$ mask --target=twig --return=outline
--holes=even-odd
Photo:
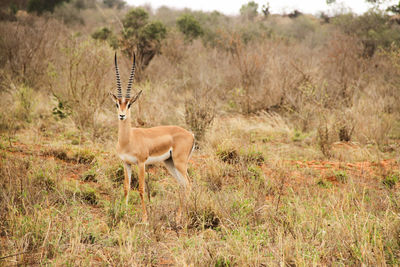
[[[0,257],[0,260],[3,260],[7,258],[20,255],[32,252],[30,251],[24,251],[26,252],[22,252],[18,253],[5,256]]]
[[[122,32],[124,29],[124,28],[123,24],[120,19],[119,19],[117,15],[113,14],[116,20],[119,24],[120,25]],[[104,12],[102,8],[97,4],[95,4],[96,7],[100,12],[103,16],[104,18],[108,18],[107,17]]]

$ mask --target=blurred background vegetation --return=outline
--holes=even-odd
[[[72,119],[77,127],[97,136],[98,125],[107,125],[107,112],[110,105],[104,105],[106,92],[113,89],[112,52],[121,51],[123,73],[127,68],[134,52],[137,56],[138,73],[136,86],[145,89],[146,93],[138,108],[138,120],[144,125],[168,124],[173,123],[189,126],[201,138],[214,117],[225,114],[256,114],[260,112],[277,112],[292,121],[297,129],[306,132],[324,126],[337,133],[352,129],[349,139],[386,146],[391,135],[398,135],[394,130],[399,117],[398,61],[400,33],[399,3],[382,11],[378,1],[371,1],[371,9],[364,14],[340,13],[332,16],[322,13],[318,16],[303,14],[296,10],[287,14],[271,14],[269,3],[261,6],[252,1],[242,5],[239,16],[228,16],[216,11],[212,12],[173,9],[165,6],[154,10],[149,6],[131,7],[121,0],[61,0],[55,1],[21,0],[17,1],[2,1],[0,8],[0,93],[6,96],[1,105],[7,105],[27,92],[33,96],[23,101],[32,101],[40,94],[40,101],[50,103],[48,109],[59,115],[57,119]],[[33,105],[26,103],[25,113],[33,112]],[[18,118],[33,118],[39,114],[25,115]],[[13,113],[22,113],[21,108],[15,107]],[[2,120],[8,120],[12,113],[2,116]],[[190,99],[196,99],[196,105],[189,105]],[[213,108],[206,108],[211,99]],[[337,134],[334,139],[343,139]]]

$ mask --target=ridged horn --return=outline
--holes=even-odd
[[[133,56],[133,63],[131,71],[130,76],[128,83],[126,95],[126,98],[130,98],[130,94],[133,81],[135,74],[135,53]]]
[[[115,51],[115,69],[116,73],[117,87],[117,97],[121,99],[122,97],[122,90],[120,78],[118,66],[117,61],[117,54]]]

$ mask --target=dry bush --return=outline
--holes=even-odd
[[[223,80],[221,78],[219,69],[222,56],[214,50],[210,55],[198,39],[192,43],[184,46],[182,50],[180,46],[176,47],[168,44],[167,47],[168,51],[164,54],[155,58],[146,71],[146,75],[152,82],[140,85],[145,89],[145,99],[146,105],[143,105],[142,116],[149,118],[149,123],[173,123],[181,125],[185,123],[191,127],[194,132],[196,127],[206,128],[198,123],[197,118],[203,117],[202,121],[210,123],[215,113],[223,103],[217,100],[221,97],[226,97],[225,92],[221,88]],[[177,54],[181,55],[179,64],[175,64],[173,54]],[[181,39],[177,35],[178,43]],[[163,102],[163,106],[158,104]],[[190,114],[186,111],[191,110]]]
[[[378,77],[374,77],[377,83],[381,84],[385,84],[385,86],[380,86],[374,89],[382,96],[385,105],[384,108],[384,112],[390,114],[400,114],[400,94],[398,88],[400,81],[399,74],[400,76],[400,47],[394,43],[389,49],[385,50],[381,49],[375,58],[374,57],[375,63],[374,68],[375,72],[379,67],[381,73],[378,80],[376,80]]]
[[[332,124],[333,129],[335,132],[339,141],[344,142],[348,142],[352,141],[353,135],[355,131],[356,125],[356,116],[348,109],[344,109],[343,111],[339,111],[332,114],[334,116],[334,120]]]
[[[325,66],[323,69],[325,77],[328,77],[327,81],[329,86],[327,93],[329,96],[330,101],[328,107],[331,108],[337,106],[350,106],[355,92],[363,89],[367,85],[362,74],[368,69],[367,60],[362,57],[362,45],[359,39],[339,33],[337,33],[332,36],[328,46],[329,48],[326,52],[325,57],[321,63]]]
[[[209,96],[200,95],[198,92],[194,97],[186,100],[185,105],[185,119],[186,123],[193,132],[196,140],[201,142],[203,140],[206,130],[208,130],[214,119],[216,113],[215,106]]]
[[[318,145],[322,153],[325,157],[330,158],[332,155],[331,146],[333,142],[332,137],[331,130],[328,126],[326,122],[325,123],[325,124],[320,125],[317,130],[317,135]]]
[[[50,81],[49,85],[52,93],[63,102],[70,107],[72,112],[71,116],[78,128],[82,130],[89,128],[94,132],[92,132],[93,138],[97,136],[96,128],[97,119],[101,112],[103,105],[108,97],[108,92],[113,90],[113,84],[114,78],[112,74],[112,50],[106,45],[88,38],[82,38],[71,36],[64,40],[61,50],[63,56],[53,63],[49,71]]]
[[[360,98],[354,106],[352,110],[356,117],[355,128],[354,134],[358,140],[364,143],[370,143],[380,145],[388,143],[389,139],[389,134],[394,125],[395,117],[393,114],[385,114],[384,109],[384,100],[379,96],[375,96],[367,95]]]
[[[239,34],[233,33],[234,34],[225,33],[221,42],[222,48],[228,52],[231,57],[230,65],[234,66],[237,71],[236,73],[231,73],[230,81],[231,87],[230,89],[234,96],[232,100],[238,105],[239,111],[245,114],[249,114],[268,108],[268,103],[265,103],[264,97],[266,93],[262,84],[263,75],[265,70],[269,52],[268,42],[260,45],[250,43],[244,44]]]
[[[27,86],[22,86],[15,92],[14,96],[15,100],[15,117],[19,120],[29,122],[31,122],[32,117],[32,113],[34,106],[34,95],[32,89]]]
[[[185,52],[186,46],[185,48],[185,43],[181,35],[176,32],[171,32],[173,33],[169,33],[166,39],[163,44],[163,46],[161,52],[163,56],[167,58],[170,63],[174,65],[181,63],[185,56],[186,56]]]
[[[318,82],[308,70],[310,67],[300,60],[296,63],[291,63],[293,69],[297,74],[295,83],[285,91],[284,98],[282,98],[282,106],[291,116],[295,121],[295,125],[304,132],[308,131],[314,124],[322,110],[328,100],[326,94],[327,88],[324,84],[317,85]]]
[[[47,84],[47,74],[48,60],[54,57],[57,52],[56,46],[62,35],[66,33],[66,29],[58,21],[51,19],[38,18],[37,16],[20,17],[16,22],[4,22],[0,23],[0,65],[1,69],[0,74],[0,91],[9,90],[12,84],[24,84],[36,89],[43,87]]]

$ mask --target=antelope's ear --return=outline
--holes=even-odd
[[[116,102],[118,101],[118,99],[113,93],[109,92],[110,97]]]
[[[132,99],[128,102],[131,104],[137,101],[137,100],[140,96],[142,92],[142,90],[138,92],[135,97],[131,98]]]

